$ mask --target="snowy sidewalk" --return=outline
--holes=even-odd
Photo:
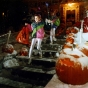
[[[56,74],[55,74],[50,81],[44,88],[88,88],[88,83],[87,83],[83,85],[73,85],[64,83],[59,80]]]

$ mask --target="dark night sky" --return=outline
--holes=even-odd
[[[29,12],[28,8],[29,8],[27,4],[29,3],[27,3],[21,2],[24,0],[0,0],[0,31],[7,32],[6,28],[7,30],[11,25],[13,27],[15,31],[18,31],[19,29],[20,24],[22,23],[22,19],[26,17],[29,13],[28,10]],[[2,14],[4,11],[4,16],[2,16]]]
[[[19,28],[20,23],[21,25],[22,20],[28,13],[28,8],[26,4],[21,1],[23,0],[0,0],[0,31],[4,31],[4,33],[9,26],[13,26],[16,32]],[[4,16],[2,16],[2,14],[4,11]]]

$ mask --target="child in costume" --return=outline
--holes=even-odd
[[[31,25],[27,22],[25,22],[25,26],[22,27],[22,29],[17,36],[16,39],[17,42],[28,45],[29,46],[30,45],[29,36],[32,30]]]
[[[55,31],[60,24],[60,20],[59,19],[56,15],[55,12],[52,12],[51,15],[51,25],[50,36],[50,40],[52,45],[54,40],[55,42],[56,40],[55,35]]]
[[[56,16],[55,12],[51,12],[51,17],[50,15],[49,19],[45,19],[46,24],[49,23],[51,27],[50,32],[50,44],[53,44],[53,41],[56,41],[55,35],[55,31],[60,24],[60,19]]]
[[[40,14],[36,14],[34,17],[35,21],[31,24],[32,30],[32,40],[31,45],[29,51],[29,58],[30,58],[29,62],[30,64],[32,52],[34,48],[34,47],[36,44],[37,42],[37,48],[39,52],[40,55],[42,55],[41,52],[41,44],[44,37],[45,32],[44,31],[44,23],[41,18],[41,15]]]

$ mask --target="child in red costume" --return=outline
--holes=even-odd
[[[31,25],[29,23],[25,22],[25,25],[19,33],[16,38],[16,41],[23,44],[30,45],[29,37],[30,33],[32,30]]]

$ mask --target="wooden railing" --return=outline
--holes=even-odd
[[[8,43],[15,42],[16,37],[18,33],[18,32],[11,33],[11,31],[8,32],[8,33],[1,35],[0,36],[0,44]]]

